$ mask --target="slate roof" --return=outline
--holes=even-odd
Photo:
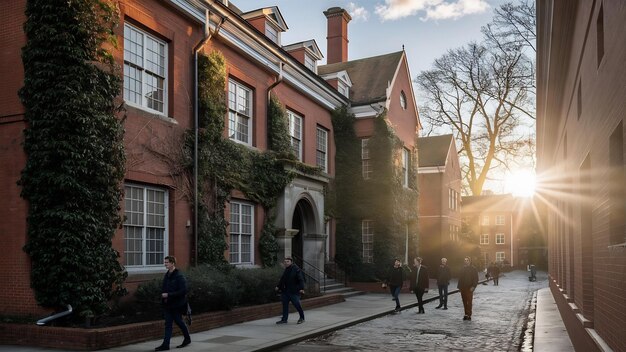
[[[387,99],[387,88],[392,81],[404,54],[403,50],[392,53],[373,57],[326,65],[318,66],[318,74],[321,76],[346,70],[353,84],[350,90],[349,98],[352,102],[352,106],[364,105],[384,101]]]
[[[417,140],[418,156],[418,166],[421,167],[445,166],[447,160],[450,147],[453,142],[453,134],[447,134],[447,135],[423,137],[419,137]]]

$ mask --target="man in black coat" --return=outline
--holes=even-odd
[[[468,257],[464,257],[464,266],[461,271],[459,278],[457,287],[460,291],[463,303],[465,314],[463,320],[471,320],[472,313],[473,293],[478,284],[478,272],[476,268],[471,264],[471,259]]]
[[[286,324],[288,320],[289,308],[289,302],[293,302],[292,303],[300,315],[297,324],[301,324],[305,322],[305,316],[300,301],[301,294],[304,293],[304,275],[300,268],[295,264],[293,262],[292,258],[286,257],[284,260],[285,269],[275,290],[281,292],[282,309],[282,319],[275,324]]]
[[[421,264],[423,260],[421,257],[415,257],[414,260],[414,264],[415,272],[411,274],[411,290],[415,293],[418,303],[418,314],[423,314],[425,313],[423,305],[423,297],[424,293],[428,291],[429,285],[429,276],[427,267]]]
[[[439,299],[439,305],[434,308],[439,309],[443,307],[444,310],[447,310],[448,288],[451,277],[451,273],[449,268],[447,265],[447,258],[442,258],[441,263],[438,269],[437,283],[438,287]]]
[[[163,343],[159,346],[155,348],[155,351],[162,351],[169,350],[169,345],[173,330],[173,322],[175,322],[183,333],[184,339],[181,345],[177,346],[177,348],[185,347],[191,343],[189,331],[182,318],[182,314],[187,311],[187,283],[185,278],[175,266],[176,260],[174,256],[168,256],[164,258],[164,264],[167,270],[162,283],[162,292],[161,296],[165,320],[165,331]]]
[[[404,280],[404,270],[402,267],[401,261],[398,259],[394,259],[394,266],[390,270],[386,283],[388,284],[389,288],[394,300],[396,303],[395,312],[398,313],[401,311],[401,307],[399,299],[399,295],[403,286]]]

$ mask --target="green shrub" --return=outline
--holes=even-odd
[[[228,274],[233,270],[229,270],[225,273],[207,265],[203,265],[190,269],[187,275],[187,279],[189,287],[189,292],[188,297],[194,313],[200,313],[218,310],[230,310],[239,303],[242,291],[241,283],[237,277]]]
[[[279,280],[283,270],[279,267],[272,267],[274,268],[242,269],[233,271],[234,276],[241,282],[242,293],[241,298],[240,305],[252,305],[263,304],[278,301],[278,297],[274,288]]]

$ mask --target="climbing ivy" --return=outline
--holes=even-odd
[[[225,262],[223,253],[227,248],[226,239],[228,223],[224,217],[224,205],[230,198],[231,190],[239,190],[250,200],[261,205],[265,211],[264,223],[259,242],[262,263],[266,266],[275,266],[279,247],[275,236],[277,230],[274,225],[276,205],[286,186],[292,181],[296,174],[292,169],[301,169],[314,172],[314,168],[299,166],[290,147],[287,116],[285,110],[276,97],[272,96],[268,106],[268,132],[269,150],[260,152],[229,140],[223,134],[226,112],[224,87],[226,78],[225,59],[220,52],[214,51],[207,55],[199,55],[199,132],[198,153],[199,165],[198,169],[199,229],[198,257],[200,263],[221,264]],[[191,151],[186,155],[193,155],[193,140],[190,133],[187,138],[187,148]],[[294,168],[285,168],[291,164]]]
[[[24,248],[32,260],[31,283],[37,302],[44,307],[63,308],[70,304],[81,317],[90,318],[107,311],[107,302],[116,293],[123,293],[122,283],[127,275],[118,261],[119,254],[112,246],[112,238],[121,221],[119,212],[122,195],[121,184],[124,174],[125,157],[123,145],[123,129],[116,115],[115,98],[120,94],[121,74],[110,53],[102,48],[105,42],[115,46],[113,31],[120,13],[112,2],[103,0],[50,1],[46,0],[29,0],[27,4],[25,30],[27,41],[22,53],[24,69],[24,85],[19,94],[26,111],[25,115],[28,125],[24,133],[24,149],[28,157],[19,182],[22,187],[22,196],[29,203],[27,242]]]
[[[394,257],[403,257],[407,224],[412,244],[417,240],[417,168],[415,155],[411,155],[408,187],[404,187],[402,183],[401,157],[402,143],[388,125],[385,111],[374,118],[374,132],[368,143],[370,159],[373,171],[369,180],[363,180],[361,165],[361,141],[354,132],[355,118],[345,107],[333,113],[333,124],[337,152],[336,159],[336,176],[332,186],[334,191],[332,213],[337,218],[336,245],[337,249],[336,260],[355,280],[367,280],[382,276],[381,268],[387,269]],[[361,220],[374,220],[373,264],[362,264]]]

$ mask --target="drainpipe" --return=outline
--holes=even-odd
[[[67,310],[62,312],[57,313],[51,316],[39,320],[35,323],[39,326],[43,326],[49,322],[56,319],[66,316],[72,313],[73,310],[71,305],[67,304]]]
[[[194,139],[194,158],[193,162],[194,166],[193,187],[194,199],[194,226],[193,230],[194,234],[194,266],[198,266],[198,151],[199,129],[198,82],[198,53],[211,38],[219,29],[226,19],[222,18],[214,33],[210,33],[210,13],[208,9],[205,9],[205,15],[204,38],[193,48],[194,56]]]
[[[279,84],[283,81],[283,61],[279,62],[279,73],[277,79],[276,77],[276,81],[267,88],[267,110],[269,111],[270,102],[271,98],[271,91]],[[269,113],[266,119],[266,145],[269,150]]]

